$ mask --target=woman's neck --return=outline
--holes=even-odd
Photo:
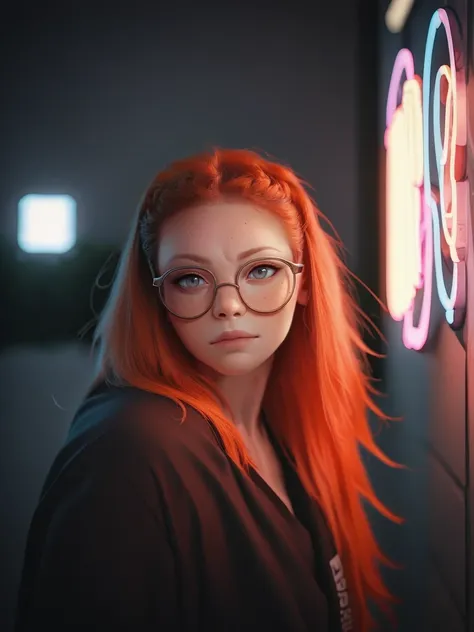
[[[262,402],[274,359],[270,359],[254,371],[245,375],[231,376],[217,376],[216,385],[230,407],[225,412],[229,415],[240,432],[250,441],[258,439],[262,433],[261,414]]]

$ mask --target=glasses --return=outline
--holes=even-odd
[[[153,286],[158,288],[160,298],[165,308],[178,318],[191,320],[199,318],[209,311],[213,305],[219,288],[226,286],[235,287],[242,301],[251,311],[268,314],[279,311],[291,300],[296,284],[296,275],[302,272],[304,264],[294,263],[281,258],[272,257],[263,259],[254,259],[241,266],[237,272],[234,283],[217,283],[217,279],[210,270],[200,267],[183,266],[170,269],[161,276],[153,278]]]

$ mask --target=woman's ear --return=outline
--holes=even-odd
[[[307,288],[306,283],[305,277],[302,277],[298,290],[297,297],[297,303],[304,306],[307,305],[309,296],[309,292]]]
[[[299,290],[297,298],[297,303],[304,306],[307,305],[308,301],[309,294],[307,290],[303,287]]]

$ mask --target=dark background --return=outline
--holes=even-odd
[[[27,530],[45,475],[64,438],[72,416],[88,384],[92,361],[83,328],[93,319],[90,290],[102,265],[120,251],[138,201],[153,175],[172,160],[216,145],[256,149],[289,165],[314,186],[314,197],[343,240],[348,264],[370,288],[383,295],[382,257],[383,133],[385,100],[393,61],[400,45],[413,48],[419,73],[429,20],[437,5],[429,0],[417,1],[403,35],[389,34],[383,23],[386,1],[282,2],[136,2],[128,4],[73,2],[18,3],[9,7],[0,24],[2,102],[0,172],[0,548],[1,563],[0,630],[10,631]],[[439,325],[429,348],[420,354],[402,348],[399,325],[383,317],[368,292],[360,290],[361,305],[386,333],[388,345],[369,337],[370,347],[388,353],[386,361],[372,365],[384,395],[382,407],[405,420],[378,433],[381,446],[411,469],[396,473],[368,459],[374,484],[382,499],[408,520],[402,528],[371,515],[381,543],[388,554],[406,566],[402,573],[387,573],[388,584],[401,598],[399,630],[468,630],[468,561],[472,564],[468,496],[468,415],[474,416],[474,403],[468,404],[468,360],[474,377],[473,343],[464,347],[446,325]],[[72,252],[60,257],[25,256],[16,246],[17,200],[29,192],[70,193],[78,202],[78,244]],[[455,6],[464,24],[468,24],[467,4],[461,0]],[[93,294],[96,310],[103,304],[107,291]],[[110,280],[115,258],[104,280]]]

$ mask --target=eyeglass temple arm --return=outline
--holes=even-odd
[[[144,254],[148,268],[149,268],[153,281],[155,281],[157,277],[155,270],[148,256],[147,256],[145,252]]]

